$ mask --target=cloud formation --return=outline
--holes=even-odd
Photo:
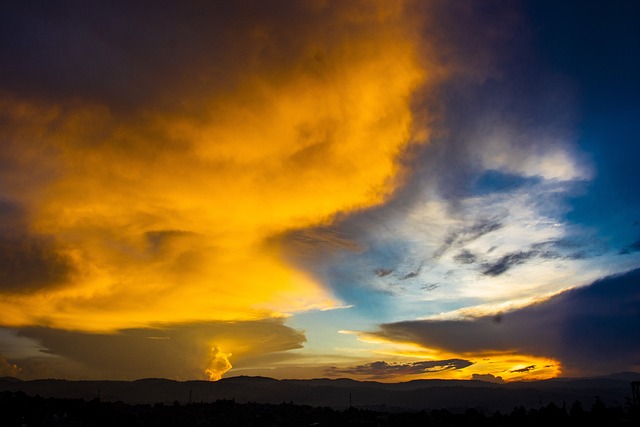
[[[473,374],[471,379],[474,380],[489,382],[501,384],[505,383],[505,382],[502,377],[498,376],[497,377],[491,374]]]
[[[482,274],[492,276],[498,276],[504,273],[512,267],[522,264],[537,255],[537,253],[533,251],[517,251],[504,255],[496,261],[492,263],[484,265],[483,268]]]
[[[625,274],[608,277],[583,288],[567,291],[546,301],[496,317],[482,317],[466,320],[434,321],[407,321],[382,325],[376,336],[391,340],[414,342],[428,348],[443,349],[455,354],[470,354],[486,352],[514,352],[544,356],[560,360],[564,375],[590,375],[638,369],[640,349],[636,330],[633,325],[640,324],[640,269]],[[530,365],[521,367],[510,372],[527,372],[537,367]]]
[[[33,233],[29,230],[24,217],[25,213],[15,204],[0,199],[0,294],[29,293],[62,285],[70,281],[74,273],[74,263],[70,255],[56,244],[55,236],[51,235]]]
[[[423,126],[413,121],[412,95],[432,79],[427,68],[431,60],[415,37],[421,24],[404,2],[249,2],[239,6],[220,1],[194,4],[111,2],[90,6],[72,0],[53,7],[2,4],[0,62],[13,65],[0,70],[0,165],[0,201],[20,209],[25,235],[0,235],[0,292],[12,294],[0,301],[5,326],[37,325],[98,331],[115,330],[159,322],[187,322],[197,320],[252,320],[312,309],[337,307],[341,303],[320,282],[284,262],[277,237],[288,230],[327,224],[336,213],[365,208],[385,201],[403,179],[397,159]]]
[[[10,363],[1,353],[0,356],[0,376],[7,377],[18,377],[20,373],[21,369],[15,364]]]
[[[220,351],[216,346],[211,349],[211,360],[207,369],[205,369],[205,373],[209,376],[209,379],[213,381],[217,381],[221,379],[224,374],[232,368],[232,365],[229,360],[229,357],[232,356],[232,353],[224,353]]]
[[[283,352],[301,348],[306,339],[303,333],[285,325],[282,319],[239,322],[201,322],[174,324],[156,324],[151,327],[118,330],[110,333],[90,333],[38,327],[17,328],[18,337],[31,339],[39,343],[41,347],[11,359],[22,368],[21,377],[26,378],[122,379],[131,380],[149,377],[161,377],[185,380],[190,379],[218,379],[233,366],[239,368],[264,368],[266,363]]]
[[[346,357],[336,330],[370,330],[382,323],[381,341],[403,338],[425,346],[423,332],[459,353],[418,354],[430,360],[470,360],[471,368],[440,371],[442,375],[499,374],[505,379],[557,374],[556,356],[577,372],[598,368],[560,343],[557,333],[541,334],[578,313],[575,293],[557,294],[639,266],[638,243],[622,227],[614,233],[589,223],[589,214],[619,225],[617,209],[626,204],[625,222],[636,212],[629,179],[597,180],[604,174],[584,150],[595,135],[579,135],[578,88],[536,48],[555,24],[575,34],[591,33],[580,15],[568,24],[554,12],[540,21],[529,21],[536,10],[574,11],[575,5],[554,6],[489,0],[475,2],[358,0],[346,2],[315,0],[178,3],[171,1],[62,2],[55,6],[22,2],[0,4],[0,64],[0,127],[0,327],[0,351],[23,369],[22,376],[204,376],[207,368],[216,379],[229,368],[260,373],[266,362],[286,373],[279,361],[304,355],[281,352],[300,348],[305,337],[283,323],[295,324],[301,313],[316,321],[307,332],[317,340],[305,360],[324,360],[306,372],[321,372],[327,364],[363,372],[423,369],[425,364],[378,362],[380,352],[363,359],[359,342]],[[608,156],[636,158],[618,142],[606,134]],[[576,201],[594,188],[610,202],[580,206]],[[145,361],[133,350],[161,354],[167,365]],[[522,336],[546,343],[540,359]],[[568,306],[566,319],[550,308],[551,300]],[[484,350],[498,351],[503,361],[481,359]],[[457,345],[446,329],[469,339]],[[613,200],[611,194],[627,195],[623,203]],[[597,358],[586,343],[582,354]],[[483,341],[492,328],[502,331]],[[273,336],[273,347],[259,337]],[[630,363],[621,349],[621,364]],[[539,323],[539,333],[526,328]]]
[[[404,363],[389,363],[385,361],[378,361],[356,366],[343,368],[333,367],[326,370],[326,375],[334,377],[344,375],[360,377],[368,379],[382,379],[402,377],[408,375],[418,375],[428,373],[435,373],[448,370],[462,369],[471,365],[471,361],[459,359],[424,361]]]
[[[538,66],[536,52],[531,49],[533,35],[519,6],[495,2],[461,6],[433,2],[425,7],[438,23],[430,30],[438,33],[438,51],[450,74],[414,107],[415,113],[430,123],[428,144],[409,146],[402,159],[408,170],[406,181],[386,204],[338,217],[330,226],[289,231],[285,241],[291,261],[330,286],[336,295],[364,315],[391,322],[404,318],[459,318],[467,315],[494,314],[540,301],[566,289],[589,284],[600,277],[634,268],[638,258],[624,260],[613,253],[596,230],[571,221],[568,199],[580,193],[594,174],[593,164],[577,146],[574,109],[577,97],[560,75]],[[333,247],[296,244],[304,236],[323,240],[322,235],[339,235],[351,246]]]

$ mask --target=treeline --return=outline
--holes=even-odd
[[[333,426],[488,426],[537,426],[544,425],[581,426],[588,425],[611,426],[640,426],[640,408],[632,405],[608,407],[598,399],[587,409],[579,402],[573,403],[569,408],[558,406],[552,403],[537,409],[516,408],[509,414],[496,413],[486,414],[472,408],[460,413],[442,410],[412,412],[388,412],[377,410],[353,408],[341,410],[288,403],[279,404],[237,403],[232,400],[220,400],[209,403],[138,404],[134,405],[121,402],[106,402],[96,399],[88,401],[80,399],[45,398],[38,396],[29,396],[21,392],[0,392],[0,426],[13,427],[56,426],[178,426]]]

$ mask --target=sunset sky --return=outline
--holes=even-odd
[[[548,0],[412,0],[124,1],[0,1],[0,375],[22,378],[121,379],[160,377],[182,380],[257,375],[279,378],[348,378],[396,382],[426,378],[480,379],[498,381],[606,374],[640,369],[640,3],[632,1]]]

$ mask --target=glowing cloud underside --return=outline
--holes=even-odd
[[[102,330],[145,325],[155,321],[241,320],[271,317],[302,310],[334,307],[340,303],[312,278],[282,262],[279,245],[269,238],[286,230],[325,223],[336,213],[377,205],[395,188],[398,154],[409,141],[412,124],[410,96],[426,79],[409,36],[411,25],[401,8],[381,6],[359,9],[334,7],[326,22],[310,22],[292,52],[277,44],[279,35],[267,15],[236,42],[242,46],[238,68],[228,82],[204,82],[198,92],[190,89],[191,82],[169,82],[161,99],[173,98],[175,102],[131,108],[124,113],[93,99],[54,102],[43,99],[22,100],[6,94],[0,98],[4,144],[1,154],[18,167],[3,171],[3,181],[16,183],[3,189],[3,196],[26,210],[23,233],[45,243],[42,264],[54,265],[49,282],[5,293],[0,301],[4,325],[43,324],[54,327],[87,330]],[[234,68],[233,58],[221,57],[218,61]],[[208,63],[194,74],[206,77]],[[260,56],[263,49],[273,49],[272,56]],[[276,64],[277,55],[289,55]]]

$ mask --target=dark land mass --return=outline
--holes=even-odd
[[[507,413],[499,412],[487,413],[474,409],[468,409],[463,412],[455,412],[444,409],[406,412],[389,412],[381,410],[352,408],[341,410],[288,403],[273,404],[261,403],[239,403],[233,400],[218,400],[206,403],[136,404],[103,401],[97,398],[91,400],[29,396],[22,392],[1,391],[0,396],[0,426],[7,427],[48,426],[65,427],[92,426],[96,427],[117,426],[121,427],[132,426],[178,427],[185,426],[259,426],[263,427],[298,426],[465,426],[507,427],[536,426],[635,426],[640,425],[640,407],[633,405],[608,407],[598,399],[587,409],[579,402],[575,402],[568,408],[550,403],[543,407],[530,409],[520,406]]]
[[[510,413],[514,408],[522,406],[527,409],[542,408],[549,404],[566,407],[579,400],[587,409],[597,401],[609,407],[628,407],[632,401],[631,381],[640,381],[640,373],[622,373],[604,377],[571,379],[565,378],[537,381],[500,384],[471,380],[418,380],[400,383],[363,382],[347,379],[280,380],[262,377],[229,377],[216,382],[202,381],[176,381],[164,379],[144,379],[133,381],[93,381],[43,380],[22,381],[14,378],[0,378],[0,391],[21,392],[28,396],[40,396],[46,398],[98,400],[105,402],[122,402],[128,404],[169,404],[208,403],[220,400],[231,400],[237,403],[281,404],[286,403],[343,410],[348,408],[369,409],[390,412],[414,412],[424,410],[444,409],[454,412],[463,412],[469,408],[491,414],[496,411]]]

